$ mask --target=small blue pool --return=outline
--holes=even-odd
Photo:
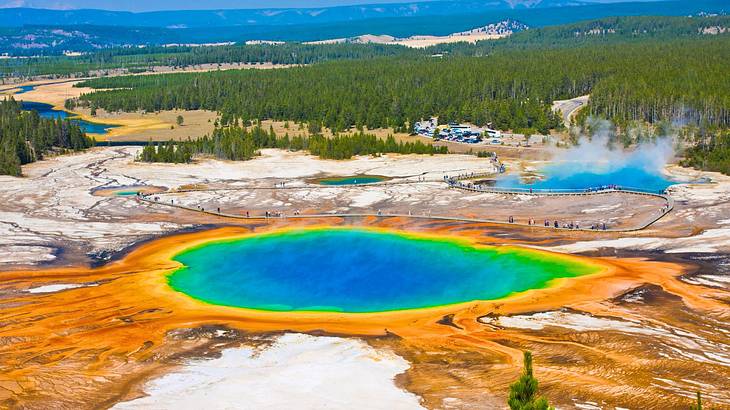
[[[351,176],[339,177],[324,178],[318,179],[315,182],[322,185],[341,186],[339,185],[352,185],[371,184],[386,181],[390,179],[388,177],[373,175],[355,175]]]

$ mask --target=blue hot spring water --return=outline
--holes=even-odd
[[[632,188],[655,192],[659,192],[676,183],[662,174],[660,170],[651,168],[635,162],[630,162],[616,166],[611,166],[607,164],[584,163],[576,161],[566,161],[547,166],[539,170],[543,177],[528,181],[524,180],[520,175],[514,174],[503,175],[497,178],[495,186],[505,188],[527,188],[547,190],[558,190],[563,189],[582,190],[610,185],[616,185],[626,188]]]
[[[389,178],[380,176],[362,175],[356,175],[354,176],[340,177],[324,178],[319,180],[318,183],[322,185],[329,185],[336,186],[347,185],[366,184],[370,184],[385,181]]]
[[[475,246],[465,241],[421,236],[385,230],[315,228],[249,236],[240,239],[206,243],[178,254],[174,259],[185,265],[169,275],[168,282],[171,287],[196,299],[213,304],[273,311],[310,311],[375,312],[423,308],[479,300],[499,299],[514,293],[548,286],[553,279],[577,276],[597,272],[599,267],[562,256],[520,248]]]

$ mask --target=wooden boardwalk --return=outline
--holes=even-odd
[[[212,211],[197,207],[191,207],[157,199],[161,194],[140,195],[136,196],[137,200],[147,203],[201,213],[218,217],[254,221],[274,221],[292,219],[352,218],[376,217],[381,218],[395,217],[444,221],[451,221],[516,226],[540,229],[562,231],[604,232],[608,233],[625,232],[632,232],[644,230],[671,212],[674,208],[674,202],[670,195],[640,191],[620,189],[609,189],[592,191],[550,192],[539,191],[525,192],[521,190],[513,190],[478,188],[449,183],[450,179],[444,178],[449,188],[469,191],[513,195],[560,196],[573,196],[602,195],[614,193],[658,197],[666,201],[665,211],[653,216],[636,227],[598,229],[557,227],[540,224],[531,225],[527,223],[509,222],[485,218],[470,218],[455,216],[441,215],[382,213],[384,212],[368,213],[334,213],[286,215],[278,216],[249,216]],[[286,187],[247,187],[235,188],[188,190],[175,191],[169,193],[179,193],[230,190],[246,190],[255,189],[262,190],[327,188],[332,189],[348,187],[378,186],[436,182],[435,181],[395,181],[379,183],[335,186],[309,187],[296,186]]]

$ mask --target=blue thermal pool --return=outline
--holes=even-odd
[[[126,190],[124,191],[118,191],[114,192],[115,197],[116,196],[120,196],[124,197],[129,196],[136,196],[141,191],[135,190]]]
[[[110,129],[118,126],[116,125],[91,122],[85,120],[77,119],[70,113],[66,111],[54,109],[52,105],[44,103],[26,101],[22,101],[21,104],[22,109],[28,111],[37,111],[42,118],[52,119],[54,118],[69,119],[73,122],[79,125],[84,132],[95,134],[106,134]]]
[[[476,246],[465,240],[435,237],[384,230],[314,228],[248,236],[240,239],[211,242],[186,250],[173,258],[185,266],[168,275],[168,283],[173,289],[199,300],[213,304],[272,311],[307,311],[376,312],[433,307],[477,300],[491,300],[505,297],[515,292],[547,287],[553,279],[579,276],[598,272],[601,267],[566,256],[513,247],[494,247]]]
[[[33,90],[37,86],[33,85],[26,85],[18,87],[19,91],[15,92],[15,95],[23,94]]]
[[[518,189],[523,189],[527,188],[547,190],[582,190],[611,185],[616,185],[626,188],[632,188],[656,192],[660,192],[677,182],[670,179],[657,170],[650,169],[634,164],[617,167],[601,166],[600,164],[575,162],[560,162],[540,169],[540,176],[528,178],[517,174],[510,174],[502,175],[496,179],[495,186],[503,188]]]
[[[328,185],[335,186],[346,185],[369,184],[390,180],[388,177],[371,175],[352,175],[354,176],[338,177],[325,178],[317,179],[315,182],[322,185]]]
[[[125,185],[123,186],[107,186],[95,188],[91,190],[91,194],[98,196],[134,197],[140,194],[151,194],[166,191],[165,187],[152,186],[148,185]]]

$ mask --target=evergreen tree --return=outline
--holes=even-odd
[[[307,149],[312,154],[324,159],[348,159],[356,155],[377,155],[383,153],[418,154],[448,154],[448,147],[438,147],[420,142],[397,142],[392,135],[383,140],[371,134],[359,133],[351,135],[338,135],[328,138],[318,134],[305,138],[298,136],[291,139],[288,134],[278,138],[271,127],[267,133],[260,125],[250,130],[236,126],[215,128],[212,134],[196,140],[178,141],[170,141],[153,145],[151,141],[143,149],[139,156],[140,161],[155,162],[188,163],[194,155],[209,155],[219,159],[236,160],[247,160],[255,157],[261,148],[277,148],[295,151]]]
[[[696,404],[694,404],[690,405],[690,410],[702,410],[703,408],[701,394],[702,393],[698,391],[697,394],[697,399]]]
[[[508,404],[511,410],[554,410],[554,408],[550,407],[546,399],[542,397],[538,397],[538,380],[533,376],[532,357],[531,352],[524,352],[524,370],[518,381],[510,386],[510,394]]]
[[[443,121],[469,122],[482,126],[491,121],[497,128],[522,133],[545,132],[561,126],[560,118],[551,111],[551,101],[590,94],[590,102],[583,112],[614,120],[621,126],[633,121],[656,123],[681,119],[688,124],[730,127],[730,84],[727,80],[727,62],[730,58],[730,34],[687,39],[669,40],[648,39],[641,41],[553,48],[539,50],[505,46],[492,50],[488,57],[456,56],[440,59],[404,55],[367,61],[337,61],[278,70],[246,70],[100,78],[83,82],[78,85],[101,90],[80,96],[79,104],[95,104],[109,111],[204,109],[220,112],[223,125],[236,125],[239,120],[254,118],[304,122],[310,125],[310,134],[320,133],[324,127],[337,132],[355,127],[404,129],[409,126],[409,118],[439,117]]]
[[[77,125],[67,120],[57,119],[42,119],[36,111],[31,112],[23,111],[20,104],[12,98],[0,102],[0,174],[4,174],[17,176],[21,175],[21,165],[41,159],[50,152],[78,151],[91,147],[94,143]]]
[[[474,44],[464,43],[441,44],[423,49],[415,49],[394,45],[345,43],[341,44],[308,44],[296,43],[274,44],[245,44],[197,47],[184,46],[172,47],[152,46],[140,48],[134,47],[123,47],[92,49],[80,56],[59,56],[47,57],[48,53],[61,53],[69,45],[63,41],[43,52],[44,56],[18,59],[0,59],[0,73],[18,76],[82,74],[78,77],[89,77],[89,71],[113,68],[124,68],[130,73],[148,72],[151,65],[166,65],[178,68],[207,63],[249,63],[270,62],[276,64],[312,64],[335,60],[371,60],[389,56],[415,58],[440,54],[446,56],[484,56],[515,49],[540,50],[581,46],[602,47],[619,43],[630,43],[674,39],[692,39],[706,36],[704,29],[710,27],[728,27],[730,19],[727,15],[711,16],[693,16],[689,17],[640,16],[610,17],[557,26],[538,28],[517,32],[504,39],[483,41]],[[12,54],[28,53],[35,55],[38,51],[32,48],[25,49],[13,48]]]
[[[17,154],[14,150],[12,146],[8,144],[3,147],[0,153],[0,175],[21,176],[21,167],[20,160]]]

